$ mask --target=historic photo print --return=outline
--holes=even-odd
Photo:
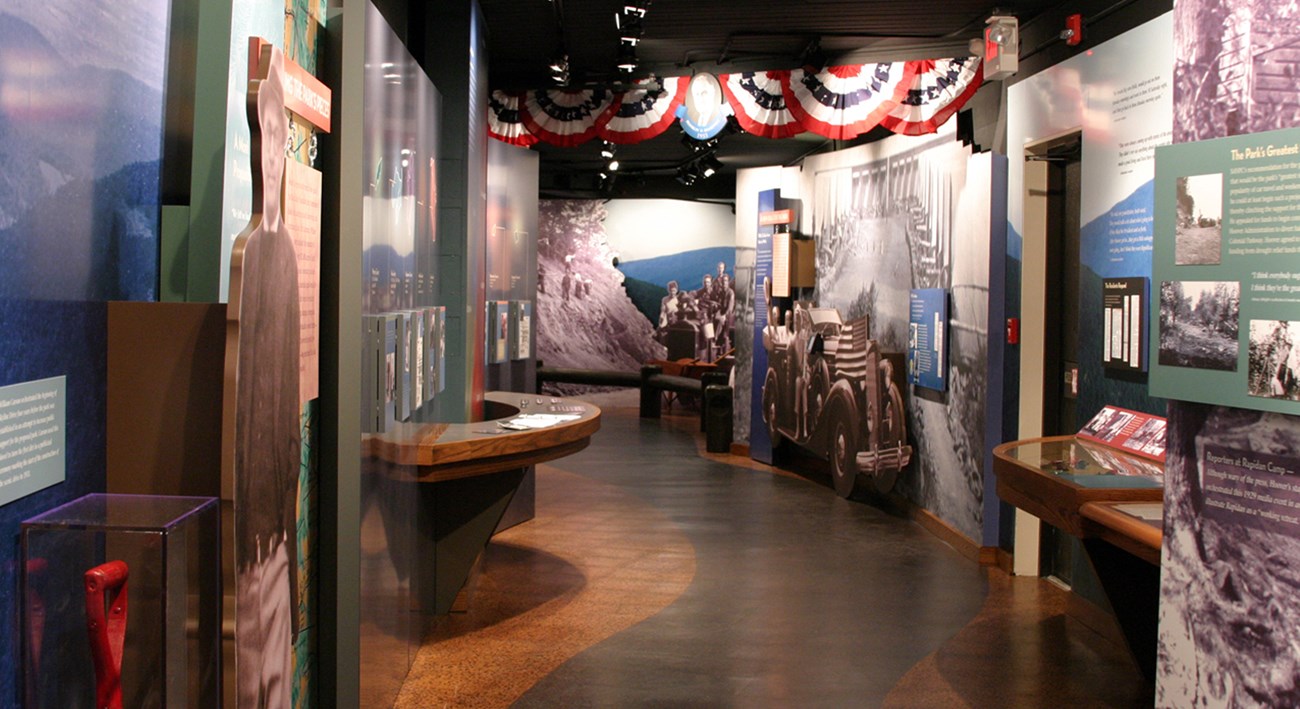
[[[1175,227],[1175,265],[1208,265],[1222,263],[1222,205],[1223,175],[1218,173],[1178,177],[1176,180],[1177,216]]]
[[[1227,281],[1162,281],[1160,290],[1159,361],[1161,365],[1236,372],[1239,349],[1238,334],[1239,325],[1240,283]]]
[[[1297,340],[1300,340],[1300,322],[1276,320],[1251,320],[1249,325],[1248,392],[1253,396],[1279,399],[1300,400],[1300,383],[1297,379],[1300,353]]]

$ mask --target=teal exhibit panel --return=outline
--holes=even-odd
[[[1174,146],[1157,151],[1155,267],[1151,285],[1150,348],[1152,386],[1175,398],[1169,404],[1156,706],[1291,706],[1297,702],[1295,652],[1300,603],[1294,571],[1300,563],[1300,522],[1297,477],[1300,473],[1300,410],[1293,381],[1295,320],[1300,319],[1300,208],[1300,122],[1295,111],[1300,93],[1288,68],[1299,56],[1300,31],[1286,2],[1264,1],[1217,18],[1190,4],[1176,3],[1174,40],[1178,57]]]
[[[0,81],[5,99],[0,102],[0,163],[6,167],[0,185],[0,330],[0,388],[36,386],[42,393],[52,391],[46,382],[57,378],[66,405],[60,445],[49,434],[18,442],[25,435],[50,428],[53,410],[23,415],[33,428],[0,434],[1,452],[47,443],[51,445],[19,455],[23,460],[61,448],[60,469],[30,475],[61,476],[61,481],[36,491],[10,482],[15,493],[0,506],[0,568],[19,568],[19,522],[86,494],[104,491],[106,439],[107,300],[152,300],[156,295],[163,109],[169,20],[167,4],[126,0],[107,12],[68,2],[0,4]],[[8,572],[0,583],[0,664],[15,670],[0,674],[0,705],[17,705],[20,689],[19,574]],[[0,430],[20,420],[12,417],[0,423]],[[10,457],[0,468],[15,464]]]
[[[1159,294],[1150,321],[1151,390],[1158,396],[1300,415],[1300,347],[1300,236],[1300,130],[1290,129],[1165,147],[1157,150],[1155,263],[1152,288]]]

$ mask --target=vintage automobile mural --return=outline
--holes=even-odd
[[[762,392],[763,416],[774,443],[784,437],[820,456],[829,459],[836,492],[843,497],[851,496],[865,477],[882,493],[891,490],[899,472],[911,461],[912,448],[907,442],[906,421],[899,381],[902,371],[902,354],[883,354],[875,341],[868,339],[868,321],[865,316],[843,324],[837,309],[796,306],[779,326],[775,308],[763,337],[769,365]]]

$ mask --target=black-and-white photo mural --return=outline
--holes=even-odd
[[[1280,707],[1300,704],[1296,649],[1300,644],[1300,573],[1293,561],[1300,557],[1300,487],[1293,482],[1300,471],[1300,419],[1280,414],[1187,403],[1171,405],[1164,500],[1164,523],[1156,706],[1165,707]]]
[[[981,539],[984,490],[984,433],[988,402],[988,328],[991,171],[990,155],[976,156],[949,135],[924,140],[900,137],[863,147],[810,158],[804,165],[804,187],[811,231],[817,245],[815,302],[822,307],[837,308],[846,321],[865,317],[870,338],[886,353],[905,353],[908,346],[910,290],[941,287],[950,293],[948,393],[906,396],[907,426],[915,450],[910,467],[899,475],[896,490],[973,539]]]
[[[623,276],[613,264],[614,253],[605,230],[605,205],[596,200],[540,200],[539,207],[538,279],[537,304],[537,357],[545,366],[598,370],[638,371],[643,362],[664,358],[666,350],[654,337],[654,327],[628,297],[623,286]],[[578,391],[573,385],[552,385],[566,392]]]
[[[1280,129],[1300,124],[1300,104],[1296,96],[1294,67],[1300,56],[1300,14],[1294,0],[1180,0],[1175,6],[1174,143],[1180,143]]]

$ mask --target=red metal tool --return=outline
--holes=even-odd
[[[86,594],[87,625],[96,679],[96,709],[122,709],[121,666],[127,619],[128,601],[128,565],[117,559],[90,569],[84,575]]]

